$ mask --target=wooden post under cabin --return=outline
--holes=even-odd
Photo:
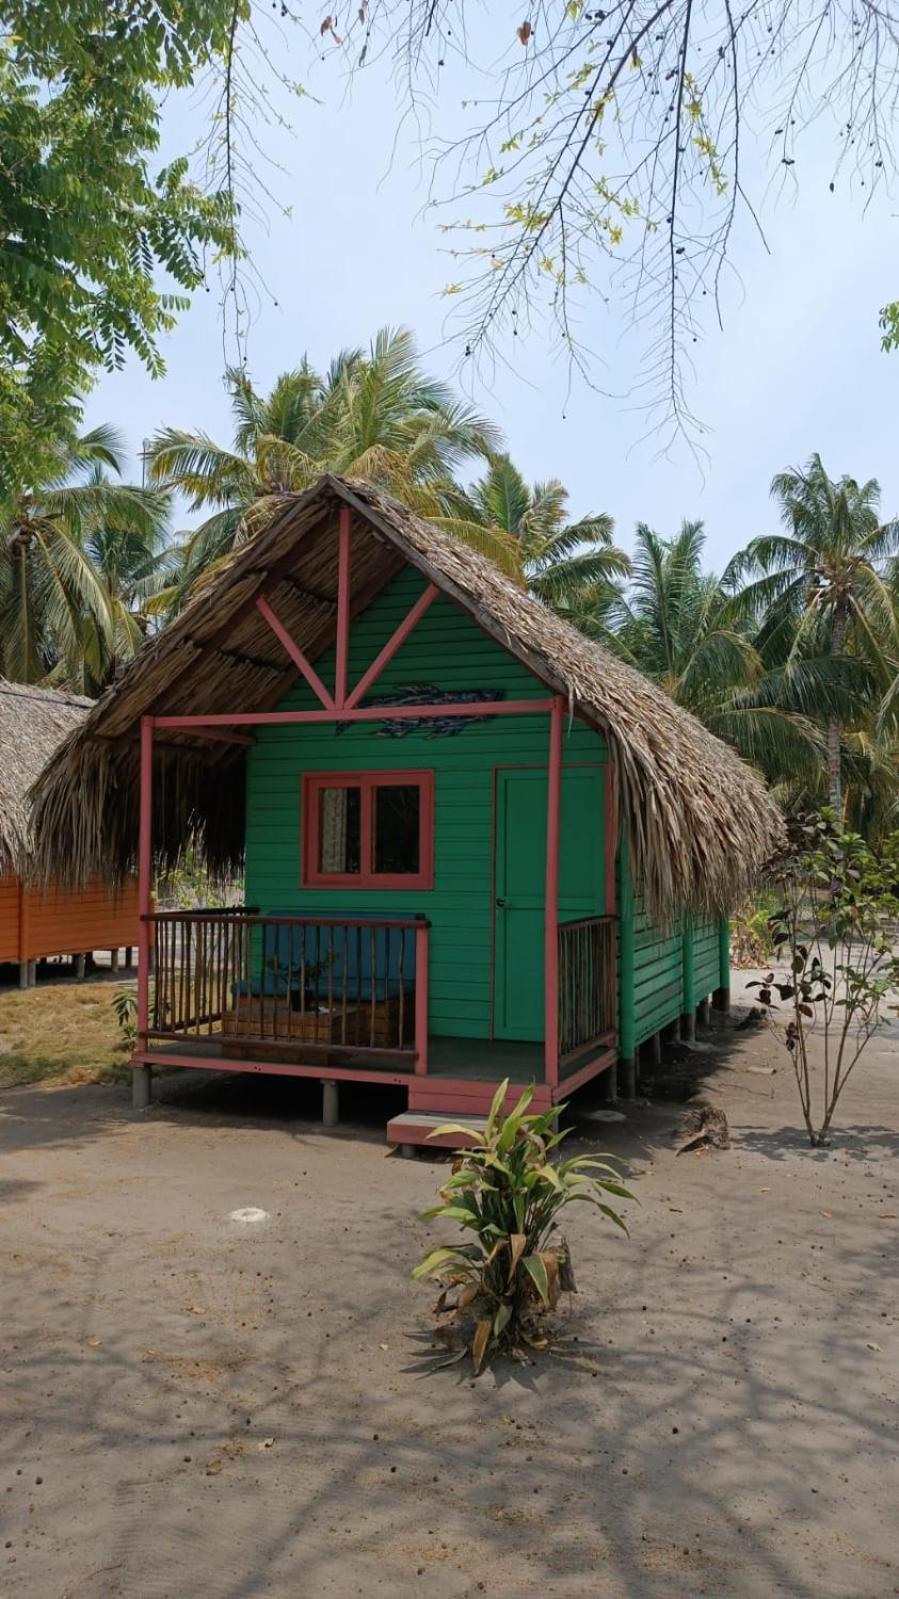
[[[716,1009],[727,1014],[730,1009],[730,930],[728,917],[722,917],[719,926],[719,986],[714,993],[713,1002]]]

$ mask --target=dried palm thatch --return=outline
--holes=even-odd
[[[268,527],[239,551],[171,625],[144,650],[59,751],[34,788],[37,858],[41,872],[82,880],[96,871],[115,881],[134,869],[138,830],[138,734],[141,715],[178,715],[271,709],[297,676],[255,605],[262,593],[311,661],[333,643],[336,631],[337,525],[340,506],[349,506],[353,516],[352,614],[358,614],[407,562],[450,597],[553,691],[564,694],[571,711],[605,734],[614,763],[619,812],[651,911],[666,914],[679,905],[720,913],[736,902],[767,859],[780,833],[780,813],[756,773],[664,693],[522,591],[491,563],[368,484],[327,475],[303,495],[284,497]],[[168,734],[159,743],[155,772],[155,846],[161,865],[171,864],[190,835],[214,872],[228,873],[240,860],[244,834],[244,749]]]
[[[12,683],[0,678],[0,871],[13,870],[26,876],[32,847],[32,838],[28,792],[48,760],[67,736],[82,723],[93,702],[85,698],[22,684]]]

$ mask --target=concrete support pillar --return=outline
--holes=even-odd
[[[152,1101],[152,1068],[148,1065],[143,1065],[132,1068],[132,1104],[134,1110],[143,1110],[148,1108]]]
[[[682,1015],[680,1022],[680,1035],[682,1040],[689,1043],[695,1041],[696,1033],[696,1016],[694,1011],[690,1010]]]
[[[651,1062],[654,1067],[660,1067],[662,1060],[662,1036],[660,1032],[653,1034],[649,1041],[650,1054]]]
[[[33,960],[27,963],[28,967],[28,987],[35,987],[37,979],[37,961]]]
[[[76,980],[80,981],[84,980],[86,973],[86,964],[87,958],[84,953],[80,953],[75,956],[75,972]]]
[[[600,1080],[605,1089],[605,1098],[610,1103],[614,1103],[618,1097],[618,1066],[617,1062],[604,1072]]]
[[[26,961],[19,962],[19,988],[23,990],[30,986],[30,962]]]
[[[337,1081],[327,1080],[322,1082],[322,1117],[324,1126],[330,1128],[336,1127],[339,1123],[339,1087]]]
[[[402,1159],[415,1159],[417,1156],[417,1146],[409,1144],[404,1144],[399,1146],[399,1152]]]
[[[128,945],[125,949],[125,962],[124,962],[126,970],[131,970],[133,965],[133,947]]]
[[[111,972],[116,973],[119,971],[119,964],[120,952],[118,948],[110,950],[110,968]]]
[[[708,1027],[710,1023],[710,1003],[709,996],[705,996],[700,1002],[698,1010],[698,1022],[703,1027]]]

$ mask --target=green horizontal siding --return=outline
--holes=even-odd
[[[634,981],[635,1041],[637,1046],[663,1027],[678,1019],[682,1013],[684,993],[682,932],[677,921],[663,930],[649,919],[641,896],[637,895],[634,913]]]
[[[268,913],[334,914],[423,913],[431,920],[430,1025],[433,1032],[481,1038],[491,1034],[492,1000],[494,783],[497,766],[546,765],[549,721],[545,713],[494,717],[442,738],[414,729],[397,739],[383,736],[379,724],[319,725],[262,728],[248,758],[247,901]],[[303,772],[420,769],[435,771],[435,885],[430,892],[301,888],[301,781]],[[428,685],[441,690],[485,689],[498,698],[546,698],[547,688],[443,595],[434,602],[378,680],[373,696],[413,685]],[[423,590],[422,578],[409,568],[399,575],[352,625],[349,655],[349,682],[356,683]],[[581,723],[564,724],[565,763],[605,763],[606,747],[599,735]],[[280,703],[279,709],[306,709],[318,704],[301,679]],[[324,683],[334,684],[333,650],[315,664]],[[586,855],[604,848],[601,829],[580,844]]]
[[[694,940],[694,952],[696,977],[695,982],[695,990],[698,1000],[707,998],[720,984],[719,959],[719,924],[713,920],[695,923]]]

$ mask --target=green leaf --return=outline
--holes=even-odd
[[[467,1267],[471,1264],[455,1247],[438,1247],[432,1251],[412,1271],[412,1278],[418,1278],[430,1274],[438,1267],[447,1263],[452,1260],[458,1260]]]
[[[522,1264],[531,1277],[543,1302],[548,1304],[549,1294],[548,1278],[544,1263],[538,1253],[523,1257]]]

